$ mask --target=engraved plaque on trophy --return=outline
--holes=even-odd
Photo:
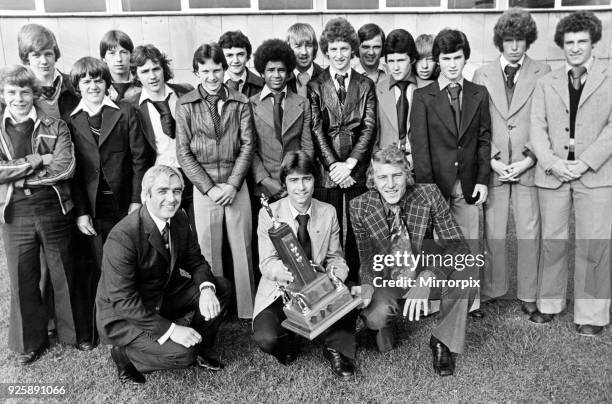
[[[261,201],[262,205],[272,219],[273,225],[268,231],[271,240],[283,263],[293,275],[294,280],[287,287],[279,286],[283,295],[284,311],[287,318],[282,324],[283,327],[295,333],[311,340],[319,335],[345,315],[362,303],[361,297],[353,297],[340,279],[335,276],[333,266],[330,274],[316,270],[317,266],[308,260],[302,247],[289,225],[278,221],[274,216],[267,202],[267,198],[262,195]]]

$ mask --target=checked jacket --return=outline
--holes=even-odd
[[[417,184],[412,186],[407,186],[406,193],[400,201],[403,218],[410,238],[412,253],[416,255],[422,252],[428,253],[451,254],[471,254],[459,227],[451,215],[449,207],[437,186],[432,184]],[[362,284],[370,284],[376,275],[372,267],[374,254],[384,254],[390,251],[390,239],[391,233],[387,219],[387,210],[378,191],[370,190],[362,195],[353,199],[350,203],[350,213],[359,253],[360,263],[360,279]],[[427,267],[420,265],[416,272],[420,272],[426,269],[432,271],[438,279],[448,279],[455,268],[451,266]],[[427,239],[432,239],[431,232],[432,225],[439,238],[435,244],[426,242]],[[435,249],[431,250],[432,245]]]

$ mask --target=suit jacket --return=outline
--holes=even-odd
[[[391,76],[390,75],[379,81],[376,87],[376,93],[378,101],[378,111],[377,115],[378,121],[378,134],[376,142],[376,147],[383,148],[394,143],[398,143],[399,137],[399,133],[397,111],[397,102],[395,96],[395,87],[389,89]],[[417,84],[410,84],[407,88],[407,92],[409,103],[409,110],[407,118],[407,137],[410,138],[410,125],[409,118],[412,105],[413,93],[417,88]]]
[[[291,91],[295,93],[297,93],[297,86],[296,82],[297,78],[293,72],[291,72],[287,80],[287,88]],[[311,81],[317,79],[319,76],[324,70],[321,66],[316,63],[313,62],[313,73],[311,78],[310,79]]]
[[[215,279],[202,253],[189,225],[188,217],[182,209],[170,220],[171,254],[166,250],[160,233],[146,207],[143,207],[124,218],[112,229],[104,246],[101,275],[97,290],[96,303],[97,323],[102,341],[117,346],[125,346],[145,331],[153,340],[157,340],[168,331],[172,321],[159,314],[165,295],[170,295],[192,284],[199,285],[203,282],[215,283]],[[179,268],[189,273],[192,278],[187,278],[180,274]]]
[[[90,129],[87,112],[82,111],[70,117],[67,123],[71,131],[75,149],[77,167],[72,185],[72,193],[75,204],[75,212],[77,216],[89,214],[96,218],[96,198],[98,186],[101,176],[101,170],[108,183],[121,212],[126,214],[130,203],[140,203],[141,184],[145,171],[154,164],[154,152],[147,143],[142,133],[136,110],[128,103],[122,101],[117,104],[120,108],[119,110],[107,106],[103,107],[101,133],[97,142]]]
[[[436,247],[437,253],[457,255],[471,253],[458,226],[451,213],[448,204],[444,199],[438,187],[432,184],[417,184],[407,187],[406,193],[400,201],[404,220],[410,239],[412,254],[420,254],[424,249],[429,253],[428,249],[434,246],[433,240],[428,244],[426,239],[431,238],[431,225],[439,236],[437,242],[441,247]],[[359,253],[360,263],[360,279],[362,284],[366,283],[371,284],[374,277],[380,275],[373,271],[373,255],[378,254],[385,254],[390,251],[390,231],[387,219],[387,209],[383,203],[382,198],[377,190],[371,190],[351,200],[350,213]],[[418,269],[419,272],[425,269],[431,270],[438,279],[446,279],[456,269],[452,266],[426,266]]]
[[[340,241],[338,221],[335,208],[331,205],[312,198],[310,219],[308,225],[308,232],[311,239],[312,261],[326,268],[336,266],[335,275],[344,281],[348,274],[348,267],[345,261]],[[280,292],[277,286],[277,275],[284,272],[285,268],[279,256],[268,235],[268,231],[272,226],[272,220],[266,210],[262,208],[259,213],[258,227],[259,257],[260,261],[259,266],[262,276],[255,299],[253,318],[280,297]],[[276,202],[269,205],[274,215],[279,221],[287,223],[296,235],[299,226],[292,214],[288,196]]]
[[[612,186],[612,71],[607,63],[596,59],[589,72],[579,101],[575,125],[575,151],[576,159],[585,162],[590,168],[577,180],[587,187]],[[535,176],[535,186],[553,189],[559,188],[562,184],[549,170],[557,161],[567,159],[569,144],[569,99],[568,78],[564,66],[548,74],[538,81],[534,94],[532,106],[530,140],[538,160]]]
[[[315,154],[321,163],[321,168],[320,176],[322,180],[321,186],[328,188],[334,188],[338,186],[329,178],[329,169],[332,164],[339,161],[344,161],[350,157],[355,158],[358,162],[352,171],[351,175],[359,187],[365,185],[365,175],[369,162],[376,135],[377,106],[375,85],[373,81],[352,70],[346,96],[344,108],[341,107],[329,68],[323,71],[316,80],[311,80],[308,84],[308,93],[311,104],[312,118],[313,141],[315,148]],[[352,146],[347,154],[339,154],[339,136],[350,136]]]
[[[264,80],[259,76],[253,73],[251,70],[247,69],[247,76],[245,82],[242,87],[241,92],[249,98],[261,92],[265,84]]]
[[[141,127],[146,140],[151,148],[156,151],[156,147],[155,134],[151,123],[148,105],[147,101],[139,105],[140,98],[140,94],[136,94],[125,100],[137,109]],[[194,89],[190,84],[183,84],[165,83],[174,91],[177,98],[178,98]]]
[[[474,83],[485,86],[489,94],[492,137],[491,144],[491,158],[499,156],[501,163],[510,164],[525,159],[524,149],[532,149],[529,143],[529,133],[532,95],[535,89],[537,80],[552,70],[547,64],[535,61],[529,57],[525,56],[514,90],[510,105],[508,105],[505,87],[505,77],[500,64],[499,58],[492,62],[479,68],[473,76]],[[519,184],[526,186],[534,186],[535,165],[519,177]],[[490,186],[500,186],[504,184],[499,181],[497,173],[493,172],[490,179]]]
[[[250,98],[252,108],[254,125],[257,135],[256,150],[251,168],[255,184],[254,195],[259,196],[265,190],[259,183],[269,176],[279,181],[280,175],[280,165],[285,154],[290,151],[302,150],[312,158],[314,154],[311,133],[311,114],[308,100],[288,90],[284,102],[282,129],[282,143],[277,139],[274,127],[273,104],[269,98],[260,99],[260,93]]]
[[[489,111],[489,96],[485,87],[464,80],[464,85],[462,91],[461,128],[457,129],[446,90],[441,91],[437,81],[414,92],[411,114],[411,139],[416,180],[419,183],[432,183],[437,184],[445,198],[449,198],[457,178],[459,178],[467,204],[473,204],[477,198],[471,197],[476,184],[489,184],[491,149],[491,123]]]

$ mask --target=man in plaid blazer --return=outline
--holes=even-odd
[[[450,352],[463,353],[468,309],[476,294],[478,286],[477,265],[484,265],[481,257],[471,257],[469,248],[439,189],[433,184],[414,184],[410,172],[410,167],[401,150],[392,145],[374,152],[368,174],[369,191],[351,201],[351,213],[360,259],[361,292],[366,307],[361,314],[367,327],[376,331],[376,340],[379,350],[384,352],[392,349],[394,343],[393,322],[400,310],[399,301],[405,299],[403,314],[409,314],[409,320],[419,321],[421,307],[427,315],[427,299],[432,298],[442,298],[440,321],[429,342],[434,356],[434,370],[441,376],[452,375],[454,371],[454,359]],[[434,245],[429,229],[432,224],[440,239]],[[398,259],[398,251],[402,254],[406,251],[415,255],[407,258]]]

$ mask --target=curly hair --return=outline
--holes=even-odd
[[[326,54],[328,50],[328,45],[330,42],[341,41],[348,43],[351,47],[353,57],[359,49],[359,42],[357,34],[353,26],[345,18],[339,17],[328,21],[321,35],[321,38],[319,44],[323,53]]]
[[[304,23],[296,23],[287,29],[287,42],[293,41],[297,46],[301,46],[304,43],[310,42],[313,47],[313,59],[317,57],[318,47],[319,47],[315,32],[313,28],[310,24]]]
[[[592,11],[577,11],[560,20],[557,25],[554,37],[554,42],[561,48],[563,48],[564,40],[565,33],[589,32],[590,38],[592,43],[595,44],[602,38],[602,22]]]
[[[374,178],[374,172],[373,163],[384,164],[389,164],[395,166],[400,167],[407,177],[407,185],[414,185],[414,181],[411,174],[411,166],[403,151],[394,143],[383,148],[374,151],[372,155],[370,164],[367,170],[366,178],[366,185],[368,189],[376,189]]]
[[[252,51],[252,47],[248,37],[239,30],[234,31],[228,31],[222,34],[219,40],[218,44],[224,49],[229,49],[234,47],[239,48],[244,48],[247,53],[247,59],[250,59]]]
[[[4,92],[4,89],[7,84],[19,87],[28,87],[32,90],[35,100],[39,98],[42,92],[42,89],[40,83],[31,69],[22,65],[10,65],[0,69],[0,94]]]
[[[134,50],[131,56],[130,67],[131,74],[134,76],[135,80],[138,84],[141,84],[137,74],[137,68],[143,66],[149,59],[154,63],[158,63],[163,70],[164,80],[166,83],[174,77],[173,73],[170,67],[170,59],[156,47],[150,43],[146,45],[137,46]]]
[[[439,55],[442,53],[447,54],[456,52],[463,49],[463,51],[466,62],[469,58],[471,52],[469,42],[465,34],[461,31],[446,28],[439,32],[435,37],[432,49],[432,56],[435,62],[439,62]]]
[[[500,52],[503,52],[503,44],[504,38],[512,38],[518,40],[525,40],[527,50],[533,42],[534,43],[537,38],[537,26],[530,13],[520,8],[511,8],[503,13],[496,23],[493,30],[494,34],[493,39],[494,45],[498,48]]]
[[[279,39],[267,39],[257,49],[253,55],[254,59],[254,68],[263,76],[267,63],[271,61],[276,62],[283,62],[288,73],[293,71],[296,65],[296,59],[295,54],[287,42]]]
[[[52,49],[54,52],[56,61],[60,58],[61,54],[57,42],[56,38],[52,31],[42,25],[36,24],[27,24],[20,28],[17,38],[19,56],[23,64],[29,64],[28,56],[30,52],[39,52],[45,49]]]

